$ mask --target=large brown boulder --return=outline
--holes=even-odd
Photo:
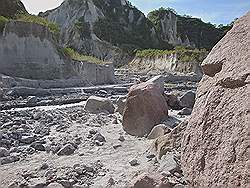
[[[132,135],[139,136],[143,136],[149,133],[154,126],[160,123],[160,122],[168,117],[168,108],[167,104],[163,95],[163,90],[160,84],[154,81],[153,82],[149,81],[135,85],[130,88],[128,96],[123,114],[123,127],[126,132]]]
[[[249,88],[250,60],[249,56],[250,40],[249,34],[250,28],[250,12],[237,21],[231,30],[226,35],[212,50],[202,65],[205,74],[199,85],[194,109],[183,137],[182,144],[182,166],[187,179],[191,184],[192,187],[247,187],[249,171],[246,164],[249,164],[249,106]]]

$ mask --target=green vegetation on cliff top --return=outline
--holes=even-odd
[[[166,55],[176,54],[177,56],[178,61],[183,62],[194,62],[192,61],[198,62],[202,62],[208,53],[209,52],[205,49],[189,49],[182,47],[178,46],[173,50],[162,50],[154,49],[136,50],[135,53],[135,57],[140,58],[158,58],[162,57]]]
[[[60,31],[60,30],[59,26],[55,23],[51,22],[46,19],[35,15],[25,14],[18,14],[17,16],[17,20],[21,21],[34,23],[39,24],[45,26],[49,29],[49,31],[56,35],[58,35]]]
[[[108,62],[103,61],[95,57],[81,54],[74,50],[75,49],[69,48],[64,48],[63,50],[65,55],[69,57],[74,60],[79,61],[84,61],[97,64],[107,64]]]

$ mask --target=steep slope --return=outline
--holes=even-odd
[[[178,15],[174,10],[170,9],[161,8],[153,11],[148,14],[149,21],[150,19],[154,24],[159,35],[161,40],[169,43],[175,46],[180,45],[199,48],[211,49],[224,35],[224,30],[217,28],[213,25],[209,23],[204,23],[201,19]]]
[[[39,14],[44,17],[45,17],[51,21],[57,23],[61,28],[61,43],[65,46],[69,46],[83,53],[90,54],[95,56],[101,59],[110,60],[120,63],[123,61],[115,56],[121,54],[121,49],[128,51],[135,48],[155,48],[159,43],[153,24],[144,16],[144,14],[134,7],[126,0],[87,0],[83,1],[75,0],[66,0],[58,8]]]
[[[247,14],[238,20],[230,31],[226,35],[212,50],[202,65],[205,74],[199,85],[195,104],[193,112],[187,126],[182,143],[182,166],[187,178],[193,187],[249,187],[249,170],[247,166],[249,163],[249,83],[250,67],[249,50],[250,39],[249,35],[250,27],[250,11]]]
[[[27,13],[27,12],[23,4],[20,0],[0,0],[0,16],[8,17],[13,18],[16,14],[21,13]]]

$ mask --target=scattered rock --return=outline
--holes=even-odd
[[[36,140],[34,139],[36,139],[34,135],[30,135],[28,136],[22,136],[22,138],[20,140],[21,142],[26,144],[30,144]]]
[[[114,110],[115,108],[111,101],[109,99],[95,96],[90,96],[92,97],[89,97],[84,107],[84,110],[88,111],[92,113],[96,113],[105,112],[112,113],[110,114],[114,113]]]
[[[172,187],[168,182],[163,180],[161,176],[157,175],[150,175],[145,173],[132,180],[132,182],[133,182],[131,186],[128,187],[131,188],[172,188]]]
[[[116,149],[120,147],[122,147],[122,145],[121,144],[120,144],[113,145],[113,148]]]
[[[10,155],[10,153],[6,148],[0,147],[0,159],[2,157],[6,157]]]
[[[156,125],[152,130],[147,137],[149,139],[154,139],[164,135],[172,131],[164,124],[158,124],[160,125]]]
[[[179,110],[181,109],[180,102],[177,96],[173,94],[170,94],[164,93],[164,96],[167,103],[170,108],[174,110]]]
[[[168,117],[168,107],[166,102],[159,88],[158,84],[153,84],[149,82],[145,82],[140,84],[135,85],[130,88],[123,116],[123,120],[122,124],[125,131],[130,134],[136,136],[143,136],[149,133],[154,126],[162,121]]]
[[[96,141],[102,142],[106,142],[106,140],[104,136],[102,134],[98,133],[95,135],[94,134],[93,140]]]
[[[135,166],[139,165],[138,160],[136,159],[134,159],[129,162],[131,166]]]
[[[28,187],[31,188],[44,188],[46,185],[46,179],[44,178],[31,178],[33,179],[29,179],[29,183]]]
[[[179,113],[178,111],[178,115],[191,115],[192,111],[192,109],[190,108],[185,108],[187,107],[183,108]]]
[[[122,96],[120,97],[119,97],[116,103],[117,105],[117,107],[115,111],[120,113],[122,116],[125,108],[126,100],[127,96]]]
[[[47,163],[43,163],[40,168],[41,170],[45,170],[49,168],[49,165]]]
[[[125,140],[124,136],[120,135],[118,139],[119,141],[124,142]]]
[[[27,99],[27,103],[29,104],[33,104],[37,102],[38,100],[39,99],[35,96],[29,96]]]
[[[49,188],[64,188],[63,185],[62,185],[58,183],[51,183],[46,187]]]
[[[193,108],[195,101],[195,96],[196,96],[195,92],[191,91],[189,91],[187,92],[181,96],[179,100],[180,100],[180,106],[189,108]]]
[[[62,156],[63,155],[70,155],[74,153],[75,149],[74,145],[73,147],[72,144],[67,144],[61,148],[57,153],[57,154]]]

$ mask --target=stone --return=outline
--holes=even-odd
[[[27,99],[27,103],[29,104],[33,104],[37,102],[38,100],[36,96],[29,96]]]
[[[0,158],[0,164],[3,164],[1,165],[6,164],[7,164],[15,162],[20,160],[20,157],[17,155],[12,154],[12,155],[5,157]]]
[[[138,160],[136,159],[134,159],[129,162],[131,166],[135,166],[139,165]]]
[[[2,157],[6,157],[10,155],[10,153],[6,148],[0,147],[0,159]]]
[[[72,144],[67,144],[63,146],[57,153],[57,155],[61,155],[59,156],[66,155],[70,155],[74,153],[75,149],[74,145],[73,147]]]
[[[161,136],[154,140],[154,141],[151,146],[150,151],[155,154],[158,161],[168,152],[175,150],[179,152],[180,152],[182,140],[182,137],[187,126],[188,121],[184,121],[174,128],[170,133],[163,136]]]
[[[169,152],[170,153],[168,153],[163,156],[162,156],[160,164],[159,171],[168,171],[173,174],[174,172],[178,172],[180,171],[180,167],[179,166],[174,158],[174,154]]]
[[[47,163],[43,163],[40,168],[41,170],[45,170],[49,168],[49,165]]]
[[[116,102],[117,106],[117,107],[115,111],[120,113],[122,116],[125,108],[126,100],[127,96],[120,96],[117,100]]]
[[[98,133],[95,135],[94,134],[93,140],[101,142],[106,142],[106,140],[104,136],[102,134]]]
[[[191,91],[189,91],[185,93],[181,96],[179,100],[180,100],[180,106],[189,108],[193,108],[195,101],[195,96],[196,96],[195,92]]]
[[[167,103],[170,108],[174,110],[179,110],[181,109],[180,102],[177,96],[173,94],[164,93],[164,96]]]
[[[64,188],[64,186],[60,184],[55,182],[56,183],[51,183],[46,187],[49,188]]]
[[[151,174],[144,173],[140,175],[133,180],[130,182],[132,182],[129,188],[172,188],[172,187],[168,182],[164,181],[162,176],[159,175]]]
[[[9,184],[8,187],[9,188],[19,188],[19,186],[17,182],[13,182]]]
[[[28,187],[31,188],[44,188],[46,185],[46,179],[44,178],[31,178],[33,179],[29,179],[29,183]]]
[[[21,137],[20,142],[27,144],[30,144],[36,140],[35,136],[34,135],[31,135],[27,136],[22,136],[22,139]]]
[[[249,154],[249,80],[250,71],[249,66],[250,58],[249,60],[250,39],[249,35],[250,21],[250,11],[247,14],[240,18],[234,23],[233,27],[216,45],[209,54],[202,64],[204,75],[197,89],[197,95],[196,100],[192,114],[188,121],[188,124],[183,136],[181,147],[181,164],[185,177],[189,183],[189,187],[249,187],[249,165],[250,161]]]
[[[152,130],[147,137],[149,139],[154,139],[164,135],[172,131],[164,124],[158,124],[160,125],[156,125]]]
[[[124,136],[120,135],[118,139],[119,141],[124,142],[125,140]]]
[[[45,146],[43,144],[39,143],[33,142],[30,146],[36,150],[39,151],[45,151]]]
[[[123,129],[129,134],[136,136],[143,136],[149,133],[155,125],[159,124],[161,121],[165,120],[168,116],[168,106],[162,94],[159,86],[155,84],[149,82],[145,82],[133,86],[130,88],[125,108],[123,115],[123,122],[122,120]]]
[[[88,111],[92,113],[96,113],[107,112],[112,114],[113,113],[115,108],[111,101],[109,99],[95,96],[90,96],[92,97],[89,97],[84,107],[84,110]]]
[[[191,115],[192,111],[192,109],[190,108],[185,108],[187,107],[183,108],[179,113],[178,111],[178,115]]]

